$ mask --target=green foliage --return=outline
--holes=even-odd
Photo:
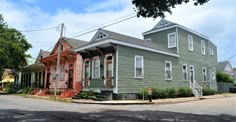
[[[6,83],[5,88],[4,86],[4,91],[8,93],[14,93],[15,89],[14,91],[14,84],[12,83]]]
[[[190,97],[192,96],[192,92],[190,88],[165,88],[167,89],[159,88],[152,88],[152,98],[154,99],[169,98],[185,97]],[[142,90],[139,95],[140,97],[141,100],[144,92],[144,98],[147,99],[148,97],[148,89],[146,88]]]
[[[33,90],[33,88],[28,87],[24,87],[26,88],[23,88],[22,94],[28,94],[32,92]]]
[[[83,99],[88,99],[89,96],[95,96],[95,92],[93,91],[83,91],[80,93],[80,97]]]
[[[2,76],[3,70],[5,68],[11,68],[18,69],[19,67],[19,66],[25,58],[25,57],[30,56],[25,54],[25,53],[28,49],[32,47],[31,44],[29,44],[22,33],[13,28],[9,28],[6,22],[5,23],[3,17],[0,13],[0,76]]]
[[[234,79],[229,75],[222,72],[217,72],[216,76],[217,80],[217,82],[231,83],[234,83]]]
[[[216,91],[212,89],[208,88],[204,88],[202,89],[203,93],[203,96],[209,95],[213,95],[216,94]]]
[[[181,5],[183,3],[187,3],[191,1],[189,0],[150,0],[132,0],[132,3],[136,8],[133,9],[137,12],[137,16],[139,17],[141,16],[146,18],[147,17],[151,17],[155,18],[160,17],[165,17],[165,14],[163,13],[167,12],[171,14],[172,14],[171,8],[175,8],[176,5]],[[202,5],[210,0],[192,0],[194,1],[194,5]]]

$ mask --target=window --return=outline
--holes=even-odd
[[[175,32],[173,33],[168,34],[168,48],[171,48],[176,47],[176,33]]]
[[[205,41],[201,40],[201,53],[204,54],[205,54]]]
[[[213,71],[211,74],[211,79],[213,79],[214,81],[215,77],[215,73]]]
[[[182,67],[182,79],[183,81],[187,81],[188,79],[188,71],[187,64],[183,64]]]
[[[170,61],[166,61],[165,64],[165,80],[172,80],[172,65]]]
[[[144,71],[143,58],[142,56],[135,56],[135,78],[143,78],[144,76]]]
[[[188,35],[188,47],[190,51],[193,51],[193,37],[190,35]]]
[[[60,80],[64,80],[64,65],[61,65],[60,74]]]
[[[205,82],[207,81],[207,72],[205,67],[203,67],[202,70],[202,81]]]
[[[214,55],[214,52],[212,48],[210,48],[210,54],[213,55]]]
[[[147,38],[149,39],[144,39],[144,41],[149,42],[151,42],[151,38]]]
[[[56,68],[57,67],[54,67],[53,78],[54,79],[56,79],[56,73],[57,75]]]
[[[95,57],[93,61],[93,78],[100,78],[100,61],[99,57]]]
[[[103,33],[101,31],[97,36],[96,40],[100,40],[108,36]]]
[[[63,45],[61,45],[61,52],[63,49]]]

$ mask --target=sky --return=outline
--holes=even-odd
[[[3,14],[5,21],[8,23],[9,27],[15,28],[20,31],[52,27],[59,27],[60,23],[64,23],[66,28],[65,31],[64,36],[69,37],[73,37],[78,35],[93,27],[109,22],[118,18],[133,14],[135,14],[131,0],[0,0],[0,14]],[[236,0],[211,0],[202,6],[194,6],[192,2],[176,6],[176,8],[172,9],[172,14],[166,13],[166,19],[175,23],[177,23],[207,36],[217,47],[218,61],[223,61],[228,59],[234,55],[236,55],[236,6]],[[143,39],[142,33],[152,28],[161,18],[152,19],[154,18],[138,18],[136,17],[118,24],[104,28],[108,30],[139,38]],[[32,32],[22,32],[33,47],[27,52],[35,59],[41,49],[47,50],[56,43],[60,35],[59,29],[49,29],[51,30]],[[76,37],[78,39],[90,41],[95,32],[93,32],[85,35]],[[236,56],[229,60],[235,68],[236,66]]]

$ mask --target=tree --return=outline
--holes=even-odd
[[[234,83],[234,79],[229,75],[222,72],[217,72],[216,76],[217,80],[217,82],[231,83]]]
[[[29,43],[27,41],[22,33],[13,28],[9,28],[7,24],[4,20],[2,15],[0,13],[0,80],[4,69],[5,68],[11,68],[18,69],[23,59],[24,61],[25,57],[30,57],[30,55],[26,55],[25,52],[33,46]]]
[[[165,16],[164,12],[168,12],[168,13],[172,14],[171,8],[175,8],[176,5],[181,5],[183,3],[187,3],[191,1],[189,0],[132,0],[132,4],[135,5],[136,8],[133,9],[137,12],[137,16],[139,17],[141,16],[146,18],[147,17],[151,17],[155,18],[160,17],[165,17]],[[194,5],[202,5],[210,0],[192,0],[194,1]]]

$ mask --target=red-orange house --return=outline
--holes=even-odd
[[[45,66],[45,74],[44,89],[46,90],[53,91],[55,87],[56,83],[56,70],[58,54],[58,50],[61,49],[60,58],[60,65],[58,71],[58,76],[59,80],[57,84],[57,91],[61,92],[61,93],[66,91],[69,90],[73,90],[74,93],[77,93],[81,91],[82,87],[82,57],[77,53],[72,50],[74,49],[84,45],[88,43],[88,42],[75,39],[74,39],[63,37],[62,40],[62,44],[60,49],[59,46],[59,40],[56,44],[49,56],[41,59],[40,62],[42,62]]]

